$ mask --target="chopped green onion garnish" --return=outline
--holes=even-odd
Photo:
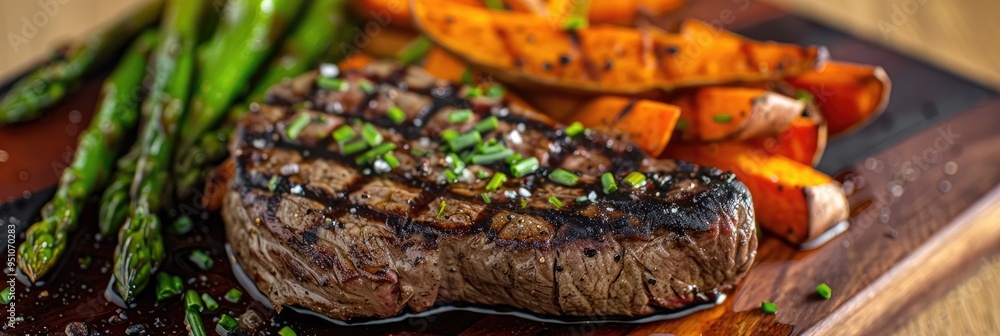
[[[433,45],[427,37],[421,35],[415,39],[396,55],[397,60],[398,60],[405,65],[413,64],[423,58],[426,53],[430,50]]]
[[[481,196],[483,200],[486,204],[490,204],[491,202],[491,200],[490,196],[486,193],[482,193]]]
[[[188,289],[185,293],[185,307],[189,310],[193,310],[198,312],[202,312],[204,308],[204,305],[200,297],[196,291],[192,289]]]
[[[215,311],[219,306],[218,302],[216,300],[206,293],[202,293],[201,298],[205,305],[205,308],[209,311]]]
[[[350,88],[350,84],[343,80],[336,78],[322,77],[322,76],[317,79],[317,85],[324,89],[339,91],[346,91]]]
[[[278,331],[278,335],[281,336],[297,336],[297,334],[291,327],[287,326],[284,327]]]
[[[563,206],[563,202],[558,198],[555,196],[551,196],[548,198],[548,202],[557,208],[561,208]]]
[[[503,160],[515,153],[509,149],[505,149],[498,152],[491,153],[487,154],[476,154],[471,157],[471,163],[479,165],[483,165],[492,163]]]
[[[183,285],[182,281],[179,277],[170,275],[164,272],[157,272],[156,296],[158,301],[168,298],[181,293],[183,289]]]
[[[688,127],[688,121],[685,119],[678,119],[676,123],[675,128],[676,130],[680,130],[682,131],[687,129]]]
[[[635,188],[645,185],[647,179],[645,175],[639,172],[632,172],[623,179],[623,181],[632,187]]]
[[[384,139],[382,134],[370,123],[365,123],[362,127],[361,133],[362,137],[366,143],[370,146],[376,146],[382,143]]]
[[[713,121],[717,123],[728,123],[732,121],[732,116],[728,114],[721,114],[713,116]]]
[[[795,95],[796,99],[806,103],[810,103],[814,101],[814,96],[810,91],[799,89],[801,90],[796,90]]]
[[[581,203],[589,202],[591,200],[587,197],[589,196],[584,195],[586,196],[581,196],[576,199],[576,202]]]
[[[482,96],[482,89],[478,87],[470,87],[466,94],[466,98],[476,98]]]
[[[443,140],[448,141],[457,137],[461,135],[456,131],[451,129],[448,129],[443,131],[440,134],[440,136]]]
[[[446,207],[446,201],[442,200],[440,203],[438,212],[436,217],[437,219],[441,219],[443,217],[444,211]]]
[[[199,312],[189,309],[185,309],[185,319],[189,329],[189,335],[198,336],[208,335],[204,325]]]
[[[474,127],[475,130],[485,133],[494,130],[499,124],[499,119],[495,116],[491,116],[484,119],[477,123]]]
[[[452,123],[462,123],[468,121],[472,117],[473,113],[470,109],[462,109],[460,110],[452,111],[449,115],[449,121]]]
[[[553,181],[553,182],[567,186],[573,186],[577,184],[579,178],[576,174],[560,168],[557,168],[551,172],[548,176],[549,180]]]
[[[476,131],[472,131],[446,141],[452,151],[459,151],[476,145],[482,141],[480,132]]]
[[[451,169],[446,169],[444,172],[446,183],[456,183],[458,180],[458,175]]]
[[[501,172],[496,172],[488,183],[486,187],[486,191],[495,191],[499,189],[502,185],[504,183],[507,181],[507,175]]]
[[[517,163],[521,161],[523,157],[521,154],[515,153],[515,154],[507,158],[505,161],[507,164],[512,165]]]
[[[344,144],[341,147],[341,153],[344,155],[351,155],[356,154],[365,150],[368,148],[368,144],[362,139],[360,139],[355,141]]]
[[[533,157],[516,162],[511,168],[511,171],[514,176],[519,178],[527,175],[534,172],[538,169],[540,165],[538,159]]]
[[[825,299],[829,299],[832,295],[832,291],[830,287],[826,284],[822,283],[816,287],[817,294]]]
[[[468,68],[466,68],[461,75],[460,82],[461,80],[461,84],[466,85],[471,85],[473,81],[472,71]]]
[[[775,303],[767,302],[762,302],[761,305],[761,309],[764,313],[771,314],[776,314],[777,310],[777,306]]]
[[[491,98],[501,98],[505,95],[505,91],[503,87],[497,84],[492,84],[487,90],[486,95]]]
[[[520,202],[520,207],[523,209],[527,207],[528,203],[527,199],[523,198],[522,198]]]
[[[304,114],[299,114],[297,118],[288,126],[286,130],[286,134],[289,139],[296,139],[301,132],[310,122],[312,118],[308,114],[302,113]]]
[[[476,177],[479,179],[485,179],[489,177],[490,177],[490,173],[484,170],[481,170],[476,173]]]
[[[280,182],[280,178],[278,175],[274,175],[269,181],[268,186],[269,191],[274,192],[277,188]]]
[[[489,141],[481,144],[477,149],[477,153],[484,154],[489,154],[499,152],[508,149],[504,145],[497,143],[495,139],[490,139]]]
[[[13,290],[12,286],[9,286],[4,289],[2,293],[0,293],[0,303],[4,304],[4,305],[8,304],[12,301],[14,297]]]
[[[399,124],[405,121],[407,117],[405,113],[402,109],[397,106],[393,106],[388,109],[387,114],[388,118],[395,124]]]
[[[222,314],[218,323],[220,327],[228,332],[234,332],[238,327],[238,321],[234,318],[227,314]]]
[[[78,259],[79,264],[80,268],[85,270],[88,269],[92,262],[92,258],[90,255],[86,255]]]
[[[400,164],[399,160],[396,157],[392,152],[390,152],[383,155],[383,158],[390,167],[392,169],[393,169],[397,168]]]
[[[232,288],[225,294],[224,298],[228,301],[234,303],[238,303],[241,298],[243,294],[243,292],[236,288]]]
[[[575,136],[582,133],[585,129],[585,128],[582,123],[578,122],[574,122],[565,129],[565,134],[570,137],[574,137]]]
[[[462,171],[465,167],[465,163],[463,161],[459,156],[454,153],[449,153],[445,158],[446,163],[450,165],[454,171],[458,172]]]
[[[211,269],[214,264],[214,262],[210,256],[209,256],[203,251],[199,249],[194,249],[189,256],[189,260],[193,262],[197,267],[203,270],[207,270]]]
[[[504,10],[504,4],[502,0],[484,0],[485,5],[488,9],[497,10]]]
[[[579,15],[573,15],[566,19],[563,25],[564,30],[577,30],[588,27],[588,19]]]
[[[391,142],[381,144],[370,149],[361,155],[356,158],[356,164],[362,165],[363,164],[370,164],[383,155],[392,151],[396,149],[397,145]]]
[[[172,224],[170,230],[172,233],[180,235],[186,234],[192,230],[193,226],[193,221],[187,216],[181,216],[176,219]]]
[[[363,80],[358,81],[358,86],[361,90],[367,94],[371,94],[374,90],[374,88],[373,84],[369,81],[365,79],[361,79]]]
[[[346,141],[351,140],[357,135],[353,128],[348,125],[343,125],[336,129],[333,133],[333,139],[338,143],[342,143]]]
[[[616,183],[615,178],[612,173],[608,172],[602,174],[601,179],[603,189],[606,194],[610,194],[615,192],[619,189]]]

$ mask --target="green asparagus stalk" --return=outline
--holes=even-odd
[[[190,147],[188,153],[179,156],[174,170],[180,177],[178,184],[178,197],[185,197],[203,178],[205,168],[211,163],[216,162],[226,155],[225,143],[233,129],[233,124],[245,114],[249,103],[262,101],[268,88],[284,79],[298,75],[315,67],[319,60],[331,46],[350,37],[347,33],[352,31],[346,23],[347,19],[343,0],[317,0],[306,7],[301,20],[289,33],[261,77],[253,86],[243,103],[238,104],[230,109],[223,125],[214,131],[202,135],[195,146]]]
[[[64,171],[54,198],[43,209],[42,220],[32,225],[26,232],[26,239],[19,247],[19,266],[32,282],[44,276],[55,264],[66,248],[68,236],[76,227],[78,217],[86,197],[102,186],[106,181],[115,159],[129,136],[137,126],[140,116],[141,90],[148,56],[156,43],[156,32],[148,31],[140,36],[125,55],[120,63],[103,85],[98,110],[90,125],[82,135],[71,166]]]
[[[139,143],[136,143],[129,152],[118,160],[116,169],[110,183],[105,189],[100,202],[101,206],[99,212],[99,234],[102,239],[115,238],[121,226],[126,220],[130,210],[130,199],[129,194],[131,189],[132,181],[135,175],[138,155],[140,150]]]
[[[267,1],[263,0],[250,0],[246,1],[233,1],[232,6],[246,6],[241,10],[251,18],[232,26],[224,21],[218,32],[225,34],[212,39],[202,60],[202,80],[192,101],[190,117],[185,122],[182,128],[179,149],[176,157],[181,158],[191,154],[190,149],[201,136],[217,124],[228,112],[231,105],[237,97],[248,89],[246,85],[256,71],[273,52],[276,45],[303,6],[304,0]]]
[[[0,101],[0,126],[11,123],[37,118],[45,108],[49,107],[64,98],[67,93],[77,87],[84,77],[91,75],[114,59],[127,43],[136,37],[143,30],[154,25],[158,18],[162,8],[162,0],[155,0],[104,31],[93,36],[80,45],[69,49],[58,59],[42,67],[15,83],[13,87]]]
[[[170,193],[169,164],[191,92],[195,67],[199,25],[206,3],[200,0],[170,0],[165,9],[161,30],[162,36],[155,54],[154,79],[151,91],[143,107],[148,118],[140,135],[141,148],[131,191],[132,205],[131,214],[119,231],[119,241],[114,254],[114,288],[126,303],[133,303],[136,295],[146,287],[165,255],[161,232],[161,222],[157,215],[158,211],[168,205]]]

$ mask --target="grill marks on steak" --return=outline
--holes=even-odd
[[[273,88],[266,102],[242,122],[235,153],[237,173],[223,211],[229,237],[241,264],[275,305],[300,305],[339,319],[393,316],[408,308],[416,312],[441,303],[508,305],[552,315],[640,315],[711,301],[750,267],[757,246],[748,191],[729,174],[684,163],[649,159],[630,143],[598,133],[569,139],[546,118],[487,97],[461,99],[464,89],[434,79],[417,68],[403,69],[377,62],[361,71],[347,72],[341,77],[352,85],[346,92],[316,89],[314,73]],[[507,171],[504,163],[467,167],[469,180],[444,184],[445,159],[438,148],[440,131],[451,128],[463,133],[490,114],[500,117],[500,126],[483,138],[495,138],[526,157],[537,157],[543,166],[538,173],[506,182],[487,205],[480,197],[488,180],[473,178],[479,172]],[[375,174],[371,165],[359,166],[328,138],[331,131],[356,119],[374,123],[387,142],[399,144],[395,154],[402,165],[387,173]],[[648,185],[604,195],[598,176],[608,170],[621,177],[636,169],[648,175]],[[548,181],[546,172],[558,167],[583,174],[577,187],[565,187]],[[314,119],[295,140],[286,138],[286,127],[303,112]],[[468,107],[476,113],[472,120],[453,126],[447,119],[449,111]],[[405,122],[396,126],[384,115],[395,104],[408,116]],[[372,81],[376,90],[368,95],[359,88],[359,81]],[[548,203],[549,196],[559,197],[566,206],[557,209]],[[588,203],[574,200],[592,193],[598,196]],[[522,209],[522,192],[531,193]]]

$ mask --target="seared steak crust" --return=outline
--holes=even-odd
[[[241,123],[233,152],[236,170],[223,210],[228,238],[241,265],[276,307],[296,304],[341,320],[395,316],[407,309],[418,312],[443,303],[511,306],[543,314],[581,316],[638,316],[713,301],[749,269],[755,254],[756,240],[750,194],[730,173],[686,163],[648,158],[628,141],[597,132],[570,137],[543,116],[486,96],[464,99],[467,89],[434,79],[419,69],[378,63],[339,75],[347,84],[332,90],[316,87],[316,72],[272,88],[266,101]],[[497,129],[483,133],[483,140],[493,139],[525,157],[539,158],[541,168],[522,178],[511,177],[498,191],[486,192],[487,176],[509,170],[504,162],[467,166],[457,182],[447,180],[444,170],[451,167],[442,150],[441,132],[449,128],[464,134],[489,115],[499,117]],[[360,122],[370,122],[395,149],[400,165],[389,171],[385,161],[357,162],[358,155],[344,155],[330,133],[345,124],[360,132]],[[619,192],[605,194],[598,176],[609,171],[620,179],[634,170],[645,173],[649,182],[636,188],[619,182]],[[554,183],[545,176],[556,167],[579,173],[579,184],[569,187]],[[469,108],[475,115],[467,121],[449,122],[449,112]],[[290,139],[289,126],[306,114],[311,122]],[[399,107],[407,117],[399,125],[385,115],[390,106]],[[549,201],[553,195],[564,204],[559,208]]]

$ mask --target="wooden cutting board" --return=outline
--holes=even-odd
[[[762,4],[742,8],[737,2],[698,2],[684,15],[709,21],[735,18],[724,26],[754,38],[828,45],[836,59],[884,65],[894,82],[893,96],[887,113],[859,132],[831,142],[820,168],[852,187],[852,224],[847,232],[820,248],[804,252],[768,235],[761,239],[755,267],[722,305],[676,320],[639,324],[594,323],[570,326],[538,323],[512,317],[457,313],[413,319],[376,327],[335,327],[288,312],[280,317],[297,329],[348,334],[412,333],[486,335],[596,334],[601,335],[649,334],[706,335],[756,334],[874,334],[893,329],[960,280],[978,264],[970,262],[1000,252],[1000,227],[980,216],[1000,204],[1000,131],[1000,99],[992,92],[928,66]],[[76,136],[89,122],[100,81],[96,79],[39,120],[0,130],[0,200],[20,199],[52,185],[72,154]],[[826,301],[815,295],[815,285],[826,282],[833,290],[833,297]],[[34,323],[20,331],[59,331],[65,326]],[[759,311],[760,301],[776,302],[779,314],[769,316]],[[1,218],[26,209],[6,206]],[[29,301],[36,300],[39,289],[19,296]],[[100,322],[113,308],[101,310],[93,320]],[[87,240],[86,232],[78,234],[77,240]]]

